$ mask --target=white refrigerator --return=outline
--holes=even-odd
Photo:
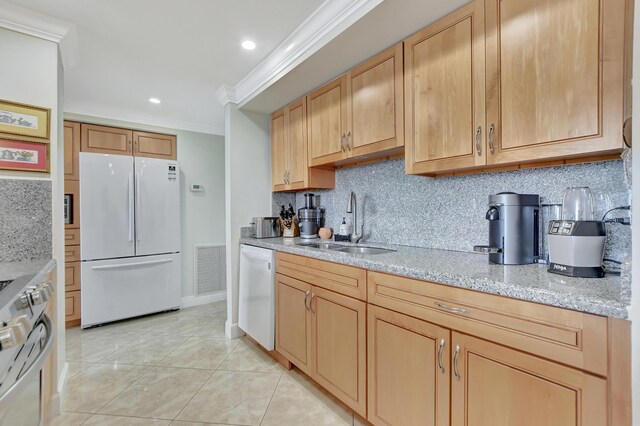
[[[177,161],[148,158],[81,152],[80,157],[81,323],[83,328],[99,324],[180,307],[181,294],[179,165]]]

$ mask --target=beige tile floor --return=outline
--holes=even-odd
[[[345,406],[320,388],[296,369],[287,371],[247,339],[227,339],[224,335],[225,301],[187,309],[130,320],[87,330],[76,328],[67,330],[66,345],[69,377],[64,396],[63,413],[53,421],[52,426],[103,425],[124,426],[170,425],[177,426],[220,425],[305,425],[362,425],[366,423]]]

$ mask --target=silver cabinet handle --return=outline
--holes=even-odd
[[[310,311],[310,309],[307,304],[308,299],[310,294],[310,291],[306,291],[305,296],[304,302],[306,311],[307,310]]]
[[[488,143],[491,154],[495,154],[494,139],[495,129],[495,125],[492,123],[489,130]]]
[[[457,381],[461,380],[460,379],[460,375],[458,369],[458,361],[459,357],[460,347],[459,345],[456,345],[456,347],[454,355],[454,376]]]
[[[478,156],[481,156],[482,153],[481,140],[482,131],[481,126],[478,126],[476,133],[476,151]]]
[[[445,340],[441,339],[438,350],[437,354],[437,358],[438,366],[442,374],[444,374],[445,370],[442,362],[442,358],[443,352],[445,345]]]
[[[311,299],[309,304],[311,313],[313,314],[317,313],[313,310],[313,301],[315,297],[315,293],[312,293],[311,295]]]
[[[351,137],[351,132],[349,131],[346,137],[347,148],[350,152],[352,150]]]
[[[344,152],[346,151],[345,141],[346,137],[344,133],[343,133],[341,137],[341,151]]]
[[[464,308],[456,307],[452,307],[439,302],[434,302],[434,305],[438,308],[452,313],[461,314],[466,314],[470,313],[470,310]]]

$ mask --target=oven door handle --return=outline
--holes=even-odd
[[[8,389],[0,396],[0,413],[7,409],[13,398],[23,390],[37,377],[44,365],[52,348],[54,339],[54,330],[51,321],[47,315],[43,313],[41,320],[47,330],[46,340],[43,348],[26,372]]]

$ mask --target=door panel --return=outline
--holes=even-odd
[[[320,384],[331,392],[361,415],[366,417],[366,303],[326,290],[313,286],[311,303],[312,315],[312,322],[313,378]]]
[[[64,124],[64,180],[79,180],[79,163],[80,141],[80,123],[65,121]]]
[[[299,101],[287,107],[287,142],[286,144],[288,157],[287,168],[289,172],[290,189],[300,189],[306,187],[308,158],[307,157],[307,137],[306,114],[306,99],[304,98]]]
[[[483,2],[475,1],[405,40],[405,115],[407,142],[407,172],[416,174],[437,172],[474,167],[485,163],[484,136],[484,21]]]
[[[343,147],[343,137],[346,131],[346,77],[343,76],[309,94],[307,98],[308,116],[308,132],[311,166],[329,164],[346,158],[347,154]]]
[[[311,374],[311,313],[307,306],[311,291],[311,285],[298,280],[278,274],[276,275],[276,350],[307,374]]]
[[[133,153],[132,144],[133,132],[130,130],[111,127],[88,124],[81,124],[81,150],[84,152],[89,152],[110,154],[123,155],[130,155]]]
[[[508,426],[516,424],[520,426],[569,426],[573,425],[592,426],[607,424],[606,383],[604,379],[489,342],[454,332],[452,347],[460,346],[457,362],[453,361],[461,379],[452,379],[452,426]]]
[[[176,136],[153,133],[134,131],[133,133],[134,149],[134,155],[143,157],[158,158],[168,160],[177,160],[177,145]]]
[[[109,155],[81,152],[80,157],[80,215],[82,224],[81,241],[81,255],[83,260],[103,259],[108,258],[133,256],[135,252],[134,248],[133,197],[133,157],[118,155]]]
[[[271,114],[270,136],[271,144],[272,183],[273,191],[279,191],[286,190],[285,176],[287,159],[286,160],[287,153],[285,149],[285,110],[283,109]]]
[[[416,425],[449,425],[450,345],[450,334],[448,330],[426,322],[372,305],[368,305],[368,420],[375,425],[409,426]],[[440,360],[444,373],[439,367],[437,356],[443,341]]]
[[[179,166],[177,161],[171,161],[149,158],[135,157],[135,213],[136,255],[145,255],[176,252],[180,252],[180,227]]]

